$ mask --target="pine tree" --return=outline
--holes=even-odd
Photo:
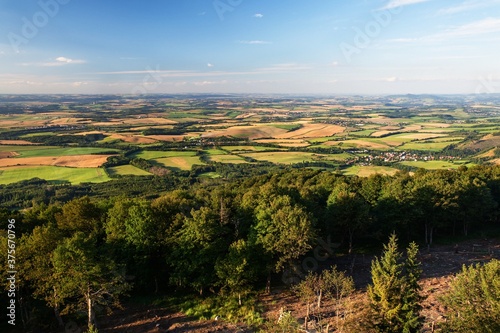
[[[407,257],[404,264],[406,285],[403,291],[403,301],[404,303],[402,309],[404,313],[403,322],[404,320],[403,333],[414,333],[419,331],[423,323],[423,318],[419,315],[422,308],[421,303],[423,299],[421,295],[421,288],[418,282],[422,273],[421,264],[418,260],[417,257],[419,249],[416,243],[412,242],[407,249]]]
[[[382,258],[376,258],[372,263],[371,271],[372,277],[372,284],[368,286],[368,293],[370,300],[370,306],[373,312],[372,319],[374,328],[379,332],[390,333],[401,333],[403,330],[402,316],[403,318],[403,297],[402,293],[405,283],[403,276],[403,264],[399,263],[402,256],[397,247],[397,238],[395,234],[392,234],[387,245],[384,245],[384,252]]]

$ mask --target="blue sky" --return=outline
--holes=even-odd
[[[0,93],[120,93],[127,94],[150,93],[293,93],[328,94],[452,93],[500,92],[500,0],[294,0],[280,1],[258,0],[76,0],[0,0]]]

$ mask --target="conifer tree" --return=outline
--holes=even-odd
[[[395,234],[392,234],[388,244],[384,245],[384,252],[382,258],[376,258],[372,263],[371,271],[372,277],[372,283],[368,288],[368,295],[370,299],[370,306],[373,312],[371,320],[374,327],[378,332],[395,333],[401,333],[403,330],[402,320],[403,312],[403,298],[402,291],[404,286],[403,271],[403,264],[399,263],[402,256],[397,247],[397,238]]]
[[[406,283],[403,292],[403,301],[404,303],[402,309],[404,313],[403,322],[404,320],[403,329],[403,333],[411,333],[418,332],[422,326],[423,322],[423,317],[419,315],[422,308],[421,303],[423,299],[421,295],[421,288],[418,282],[422,273],[421,264],[418,260],[417,257],[419,249],[416,243],[412,242],[407,249],[407,257],[404,264],[405,270],[405,277]]]
[[[372,263],[371,274],[372,272],[372,284],[368,288],[368,292],[372,313],[372,324],[377,332],[392,333],[415,333],[419,331],[422,326],[422,317],[420,316],[422,296],[420,295],[421,288],[418,283],[421,273],[420,263],[417,258],[418,251],[418,247],[415,243],[411,243],[407,250],[407,259],[402,263],[402,254],[398,251],[397,238],[395,234],[392,234],[387,245],[384,245],[384,252],[382,257],[375,259]]]

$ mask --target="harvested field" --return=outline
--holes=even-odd
[[[287,138],[291,139],[304,138],[308,138],[325,137],[332,136],[336,134],[344,132],[345,128],[341,126],[328,124],[304,124],[301,128],[294,131],[288,132],[284,134],[275,136],[277,138]]]
[[[187,170],[187,171],[191,170],[192,166],[196,164],[199,165],[203,165],[203,164],[197,156],[187,156],[183,157],[174,157],[160,158],[153,160],[160,164],[166,167],[183,170]]]
[[[106,162],[108,157],[113,155],[75,155],[73,156],[31,157],[22,158],[6,158],[0,159],[0,167],[17,166],[62,166],[80,168],[93,168],[101,166],[102,164]]]
[[[166,125],[175,124],[178,122],[169,119],[163,118],[154,118],[142,117],[144,118],[128,119],[111,119],[111,121],[119,121],[120,123],[134,125],[145,125],[149,124],[156,125]]]
[[[143,144],[148,144],[155,143],[158,141],[151,138],[142,136],[128,135],[117,134],[113,134],[109,136],[111,137],[110,138],[119,140],[130,143]]]
[[[284,147],[306,147],[310,145],[310,143],[306,142],[303,140],[292,139],[288,140],[284,139],[263,139],[261,140],[255,140],[255,142],[260,143],[269,143],[278,145]]]
[[[145,136],[145,138],[151,139],[156,141],[160,141],[175,142],[183,141],[184,139],[187,135],[153,135],[149,136]]]
[[[19,154],[15,152],[10,152],[6,151],[4,152],[0,151],[0,159],[16,157],[17,156],[19,156]]]
[[[114,175],[135,175],[137,176],[150,175],[152,174],[148,172],[131,165],[122,165],[124,166],[120,166],[112,167],[107,169],[109,174]]]
[[[287,133],[287,130],[277,128],[273,126],[259,125],[261,126],[236,126],[228,128],[229,129],[215,131],[202,134],[202,137],[213,137],[226,136],[240,138],[246,138],[254,140],[261,138],[271,138],[276,137],[282,134]]]
[[[370,136],[373,137],[378,138],[384,136],[389,135],[393,133],[397,133],[395,131],[387,130],[380,130],[382,131],[377,131],[372,133]]]
[[[404,134],[398,135],[398,137],[403,138],[415,140],[424,140],[442,137],[446,136],[445,134],[441,134],[423,133],[407,133],[409,134]]]
[[[33,143],[28,141],[22,140],[0,140],[0,145],[37,145]]]

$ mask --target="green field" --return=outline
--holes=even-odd
[[[203,165],[204,163],[200,161],[199,156],[177,156],[175,157],[168,157],[153,159],[153,161],[165,167],[170,168],[176,170],[183,170],[187,171],[191,170],[192,166],[196,164],[199,165]]]
[[[205,149],[207,150],[203,150],[203,153],[210,155],[223,155],[227,154],[227,152],[223,150],[219,149]]]
[[[8,184],[34,178],[40,178],[49,181],[67,181],[73,184],[77,184],[87,182],[99,183],[111,180],[106,174],[102,168],[73,168],[49,166],[41,166],[37,167],[16,167],[0,168],[0,184]]]
[[[279,164],[292,164],[317,160],[316,159],[317,154],[302,152],[263,152],[261,153],[253,153],[241,154],[241,156],[249,157],[259,161],[266,161]]]
[[[69,148],[62,147],[40,146],[0,146],[0,152],[16,152],[20,155],[16,157],[39,157],[62,156],[83,155],[92,154],[96,154],[110,152],[119,152],[119,150],[115,149],[100,148],[84,147],[67,147]]]
[[[357,166],[357,165],[345,169],[341,172],[346,175],[355,175],[361,177],[366,177],[370,176],[374,174],[390,175],[394,175],[398,170],[394,168],[382,166]]]
[[[141,158],[147,160],[151,160],[160,158],[173,157],[187,157],[194,156],[196,155],[196,151],[142,151],[132,155],[132,158]]]
[[[413,167],[433,170],[446,169],[456,169],[460,167],[461,166],[465,166],[469,167],[475,165],[472,163],[468,163],[465,161],[457,162],[453,163],[446,161],[409,161],[407,162],[401,162],[402,165],[412,166]]]
[[[131,165],[124,165],[122,166],[111,167],[107,169],[107,170],[110,175],[124,175],[122,176],[129,175],[135,175],[139,176],[148,175],[152,175],[148,172]]]
[[[227,154],[225,155],[214,155],[210,156],[210,161],[221,163],[227,163],[236,164],[247,163],[242,157],[234,155]]]
[[[255,151],[259,152],[260,151],[279,150],[286,150],[283,148],[276,148],[260,146],[225,146],[221,148],[223,149],[232,152],[240,152]]]
[[[410,142],[403,145],[399,147],[396,148],[399,150],[410,150],[429,151],[433,151],[435,152],[440,151],[451,144],[455,144],[460,142],[461,140],[457,141],[445,142]]]

